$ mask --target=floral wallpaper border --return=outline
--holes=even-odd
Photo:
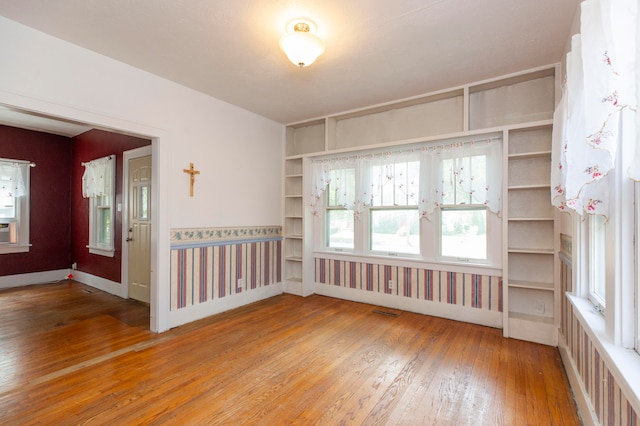
[[[213,242],[220,241],[230,241],[263,238],[273,238],[282,237],[282,226],[265,226],[263,227],[239,227],[217,228],[181,228],[171,230],[170,240],[172,244]]]

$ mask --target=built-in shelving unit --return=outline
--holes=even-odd
[[[556,282],[555,277],[557,247],[556,242],[558,231],[555,219],[555,211],[550,201],[551,136],[552,128],[550,123],[546,125],[508,131],[508,158],[507,191],[508,205],[506,266],[505,264],[508,307],[505,311],[504,335],[551,345],[557,345],[557,319],[558,315]]]
[[[303,158],[286,159],[285,166],[285,185],[284,226],[283,230],[284,234],[284,255],[285,287],[300,287],[302,282],[303,227],[303,185],[304,181],[303,172]]]
[[[553,345],[557,343],[558,293],[556,288],[557,264],[557,237],[556,213],[550,202],[551,127],[557,89],[556,78],[558,68],[554,65],[450,89],[327,116],[287,126],[286,136],[284,230],[285,290],[303,295],[313,293],[315,277],[312,250],[312,223],[305,208],[305,178],[309,161],[316,156],[466,137],[502,134],[504,146],[504,177],[502,270],[503,274],[503,321],[504,335]]]

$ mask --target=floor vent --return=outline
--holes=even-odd
[[[398,314],[396,313],[379,310],[373,310],[373,313],[379,314],[392,317],[398,317]]]

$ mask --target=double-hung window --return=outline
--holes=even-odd
[[[440,207],[439,223],[440,239],[439,255],[443,258],[485,261],[487,257],[487,209],[483,198],[481,198],[487,185],[487,155],[472,155],[446,159],[441,162],[442,172],[442,203]]]
[[[356,177],[355,168],[345,165],[328,171],[328,183],[326,191],[325,230],[325,235],[326,247],[340,251],[354,249],[354,216],[353,209],[348,209],[349,204],[353,203],[355,197]]]
[[[0,253],[17,253],[29,251],[29,204],[30,198],[29,189],[30,167],[31,163],[19,160],[0,159]]]
[[[115,222],[114,202],[115,194],[115,154],[84,163],[85,169],[83,177],[83,196],[90,199],[89,210],[89,241],[88,246],[90,253],[111,257],[115,255],[114,240],[115,234],[114,230]]]
[[[418,207],[418,199],[420,171],[420,164],[419,157],[412,155],[407,156],[400,156],[393,161],[378,161],[375,157],[370,161],[365,162],[366,166],[365,172],[370,178],[371,195],[368,218],[369,222],[368,231],[369,250],[374,253],[380,253],[394,256],[398,254],[413,255],[420,255],[420,217]]]
[[[472,263],[499,267],[501,241],[499,211],[501,207],[502,184],[501,180],[502,148],[499,139],[486,139],[475,142],[465,142],[437,146],[430,144],[403,147],[391,152],[358,152],[346,158],[324,158],[313,161],[312,211],[323,220],[316,223],[317,243],[316,248],[321,250],[346,251],[359,255],[388,256],[423,260]]]

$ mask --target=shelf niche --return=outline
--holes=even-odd
[[[533,73],[525,74],[470,87],[469,91],[470,129],[472,130],[552,119],[555,106],[555,68],[550,68]]]
[[[376,145],[396,141],[454,133],[463,131],[464,125],[464,90],[458,90],[439,94],[422,97],[402,102],[335,116],[330,119],[329,150],[356,148],[362,146]]]

